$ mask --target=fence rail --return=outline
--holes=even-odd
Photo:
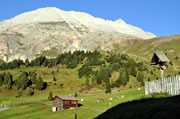
[[[145,85],[145,94],[148,95],[152,94],[153,93],[168,93],[170,95],[179,95],[180,93],[180,78],[179,76],[175,76],[173,77],[168,77],[163,79],[150,81],[151,82],[146,82]]]

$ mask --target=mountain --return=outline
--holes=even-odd
[[[34,11],[29,12],[21,14],[11,19],[0,22],[0,59],[3,59],[5,61],[9,61],[20,58],[20,59],[24,60],[27,58],[32,59],[36,56],[41,55],[39,54],[45,55],[51,57],[55,56],[59,53],[68,51],[81,50],[93,50],[99,48],[103,50],[111,50],[117,44],[120,49],[125,49],[130,47],[139,40],[148,39],[156,37],[153,33],[145,32],[141,29],[133,26],[126,23],[120,19],[115,21],[105,20],[100,18],[96,18],[86,13],[71,11],[65,11],[55,8],[47,7],[49,8],[41,8]]]

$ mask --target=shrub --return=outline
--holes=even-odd
[[[74,96],[77,97],[78,97],[78,95],[76,91]]]

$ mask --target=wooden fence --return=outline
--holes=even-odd
[[[145,94],[148,95],[152,94],[153,93],[165,93],[165,92],[169,94],[170,95],[179,95],[180,93],[180,78],[179,76],[175,76],[173,77],[168,77],[163,79],[150,81],[151,82],[146,82],[145,85]]]

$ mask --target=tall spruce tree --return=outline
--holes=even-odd
[[[10,78],[11,80],[12,78],[12,76],[9,72],[7,73],[2,74],[4,75],[4,84],[7,85]]]
[[[138,72],[137,81],[139,81],[141,84],[141,86],[144,86],[144,82],[143,78],[144,80],[144,76],[143,72]]]
[[[121,70],[119,76],[118,81],[115,82],[119,84],[117,84],[118,86],[121,85],[125,86],[129,80],[129,75],[128,71],[124,68],[122,69]]]
[[[86,87],[89,87],[89,78],[87,76],[85,82]]]
[[[28,74],[27,72],[22,72],[21,74],[16,81],[16,85],[17,89],[21,89],[24,90],[28,87],[29,83]]]
[[[107,79],[106,82],[106,89],[105,93],[111,93],[111,87],[109,79]]]
[[[53,76],[53,81],[56,81],[57,80],[55,76]]]
[[[26,67],[30,66],[29,65],[29,60],[27,59],[26,58],[25,63]]]
[[[134,64],[132,64],[130,68],[130,74],[135,77],[137,76],[137,72]]]
[[[1,73],[0,75],[0,86],[3,85],[4,79],[3,75]]]
[[[51,91],[49,93],[48,100],[51,100],[53,97],[53,95]]]
[[[12,78],[11,77],[8,81],[7,85],[7,89],[10,90],[12,88],[12,84],[13,84]]]
[[[37,90],[42,90],[44,87],[44,83],[42,79],[42,77],[39,77],[37,81],[36,82],[36,86],[35,86]]]
[[[37,74],[34,70],[33,72],[29,72],[29,77],[33,85],[34,83],[35,85],[37,78]]]

